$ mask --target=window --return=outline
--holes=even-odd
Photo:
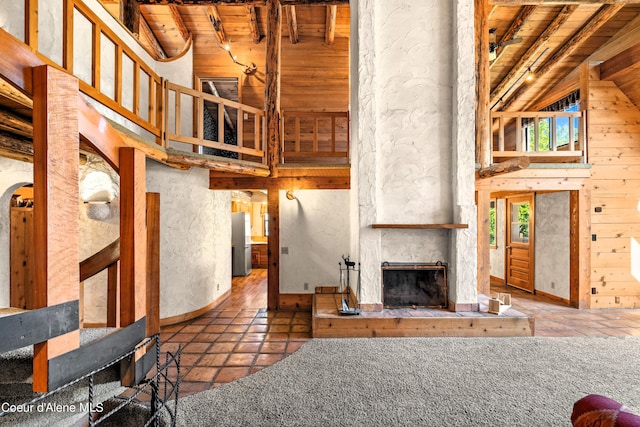
[[[497,238],[496,223],[496,212],[497,202],[494,198],[490,201],[489,222],[489,239],[490,247],[494,249],[497,248],[497,243],[496,236]]]

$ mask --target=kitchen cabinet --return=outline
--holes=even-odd
[[[267,244],[260,244],[252,243],[251,257],[252,263],[252,268],[267,268],[268,261],[267,250]]]

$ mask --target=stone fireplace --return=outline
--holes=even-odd
[[[384,308],[446,308],[448,304],[447,293],[446,265],[439,262],[434,264],[397,264],[383,263],[382,268],[383,303]]]
[[[475,124],[474,3],[470,0],[438,1],[440,0],[379,2],[356,0],[352,3],[352,16],[358,19],[352,26],[352,52],[351,60],[352,102],[351,106],[352,136],[351,215],[354,247],[352,253],[361,263],[362,272],[361,305],[364,311],[382,311],[386,299],[383,293],[383,270],[381,266],[384,262],[414,264],[440,260],[447,265],[446,307],[454,311],[477,310],[477,213],[475,203]]]

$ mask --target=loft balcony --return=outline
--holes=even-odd
[[[491,112],[492,136],[491,144],[492,163],[498,163],[517,158],[526,158],[532,163],[586,163],[587,150],[584,112],[521,112]]]

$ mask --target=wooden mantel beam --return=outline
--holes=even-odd
[[[543,32],[529,48],[491,93],[490,100],[491,106],[495,105],[517,81],[527,68],[532,61],[540,54],[548,41],[560,28],[569,18],[578,6],[574,5],[567,5],[561,10]]]
[[[568,56],[607,22],[615,16],[624,6],[623,4],[611,4],[602,6],[584,26],[567,42],[540,66],[533,71],[538,75],[543,76],[552,70],[556,68],[561,61]],[[537,86],[535,85],[522,85],[509,99],[503,106],[504,109],[535,87]]]
[[[485,178],[507,173],[528,168],[530,164],[530,157],[522,156],[507,160],[503,162],[497,163],[485,168],[480,169],[477,173],[477,178]]]

